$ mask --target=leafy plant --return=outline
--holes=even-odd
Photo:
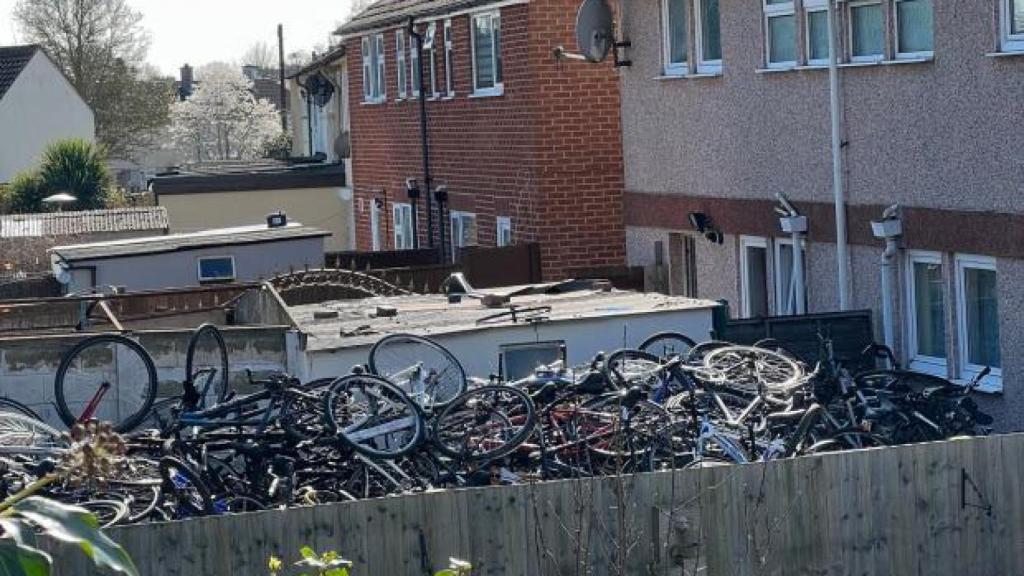
[[[2,204],[5,212],[21,213],[46,211],[53,208],[42,203],[44,198],[58,193],[66,193],[76,197],[74,207],[78,209],[96,209],[106,206],[113,192],[112,180],[108,170],[102,148],[84,140],[71,139],[56,141],[47,147],[37,170],[23,172],[17,175],[6,190]]]
[[[349,572],[352,562],[343,558],[337,553],[333,551],[317,554],[311,547],[305,546],[300,551],[301,559],[293,565],[302,569],[311,568],[317,571],[313,573],[301,572],[296,576],[349,576]],[[436,573],[435,576],[469,576],[472,570],[472,565],[468,562],[456,559],[449,558],[449,567]],[[279,557],[271,556],[268,563],[271,576],[283,576],[284,563]]]

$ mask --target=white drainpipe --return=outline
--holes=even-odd
[[[850,299],[849,260],[847,238],[847,227],[845,201],[845,189],[841,145],[841,122],[838,57],[839,45],[837,41],[835,0],[827,0],[829,64],[830,109],[831,129],[831,146],[833,170],[833,185],[838,273],[837,278],[838,286],[839,308],[844,311],[850,309]]]
[[[895,261],[898,250],[898,243],[902,233],[902,223],[900,219],[898,205],[894,205],[885,211],[882,220],[872,222],[872,228],[874,237],[885,240],[886,246],[881,259],[881,275],[883,329],[884,343],[891,349],[895,348],[895,316],[894,303],[895,291]]]
[[[780,217],[780,226],[785,233],[791,234],[793,248],[792,252],[793,256],[791,290],[785,297],[792,299],[793,309],[789,309],[788,304],[782,308],[786,311],[799,315],[806,314],[806,292],[803,253],[803,239],[808,229],[807,217],[801,215],[788,201],[784,195],[777,193],[775,195],[781,206],[775,209]]]

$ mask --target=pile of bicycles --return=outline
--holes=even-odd
[[[468,377],[458,359],[436,341],[413,335],[390,335],[377,342],[364,365],[343,376],[302,382],[286,374],[233,374],[221,331],[205,324],[191,334],[182,383],[159,382],[153,360],[142,346],[125,336],[105,334],[87,338],[68,352],[58,370],[54,393],[58,415],[69,426],[94,426],[101,419],[124,438],[125,453],[115,468],[96,477],[63,479],[46,487],[46,495],[94,510],[106,524],[133,523],[368,498],[456,487],[491,485],[762,461],[826,452],[933,440],[982,433],[991,422],[970,397],[985,373],[967,386],[896,368],[852,373],[834,358],[829,340],[822,338],[823,361],[812,367],[774,340],[743,347],[724,342],[695,343],[683,334],[657,333],[637,348],[596,354],[586,366],[570,367],[561,362],[538,367],[530,377],[514,381]],[[0,402],[0,495],[11,494],[52,471],[74,441],[38,418],[27,406]],[[873,345],[863,354],[895,364],[887,349]]]

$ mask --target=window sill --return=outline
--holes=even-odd
[[[456,97],[455,93],[451,93],[446,95],[441,98],[443,100],[452,100]]]
[[[755,72],[759,74],[770,74],[790,72],[796,71],[800,68],[794,64],[795,65],[760,68],[755,69]]]
[[[652,80],[657,81],[691,80],[697,79],[720,78],[724,75],[720,70],[719,72],[704,72],[689,74],[666,74],[652,78]]]
[[[999,376],[987,376],[974,391],[992,395],[1001,395],[1003,392],[1002,378]],[[955,384],[962,386],[966,386],[971,383],[971,379],[965,379],[961,378],[950,380]]]
[[[1003,58],[1024,57],[1024,50],[1004,50],[1003,51],[986,53],[985,56],[992,58]]]
[[[367,101],[365,100],[360,103],[360,105],[365,106],[378,106],[383,105],[387,103],[387,99],[377,100]]]
[[[880,66],[922,64],[930,63],[935,60],[930,57],[911,57],[892,60],[877,60],[857,62],[845,62],[837,64],[837,68],[860,68]],[[786,72],[807,71],[820,71],[829,69],[829,65],[815,63],[806,65],[797,65],[781,67],[759,68],[755,70],[756,73],[763,74],[769,74]]]
[[[468,98],[481,98],[498,97],[503,96],[504,92],[503,87],[498,87],[500,88],[478,90],[473,92],[469,94]]]

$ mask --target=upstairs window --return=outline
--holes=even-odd
[[[404,30],[398,30],[396,33],[396,67],[398,87],[398,98],[402,99],[406,98],[408,94],[407,87],[406,50],[406,34]]]
[[[806,35],[806,52],[808,65],[827,65],[829,60],[828,15],[826,0],[804,0]]]
[[[668,76],[683,76],[692,72],[703,74],[720,74],[722,64],[719,7],[719,0],[662,0],[662,22],[664,74]],[[692,36],[694,40],[692,47],[689,40]],[[691,67],[690,62],[696,63]]]
[[[424,47],[428,61],[427,71],[428,75],[428,82],[427,84],[431,97],[436,98],[439,96],[438,88],[436,48],[436,35],[437,31],[435,23],[430,23],[427,29],[424,41]]]
[[[686,4],[688,0],[663,0],[663,36],[664,58],[664,74],[669,75],[682,75],[688,72],[688,24]]]
[[[896,35],[896,52],[898,58],[931,56],[934,48],[933,31],[933,0],[897,0],[895,7]]]
[[[410,38],[409,45],[410,79],[411,85],[410,92],[413,97],[418,97],[420,93],[420,89],[422,84],[421,79],[422,69],[420,65],[420,53],[418,43],[415,39]]]
[[[698,0],[695,4],[697,30],[696,37],[697,41],[698,73],[712,73],[720,70],[722,61],[720,29],[719,0]]]
[[[1024,0],[1000,0],[1001,6],[1002,38],[1001,46],[1003,51],[1024,51]]]
[[[502,78],[502,64],[500,38],[500,16],[498,12],[472,15],[471,22],[473,61],[473,77],[474,95],[494,95],[501,94],[503,89]]]
[[[384,34],[377,34],[373,36],[363,37],[361,43],[362,70],[364,97],[365,102],[381,102],[385,97],[385,71]]]
[[[855,62],[880,60],[884,58],[884,17],[881,3],[876,0],[852,2],[849,5],[849,31],[851,60]]]
[[[454,79],[453,48],[452,24],[451,20],[445,20],[444,25],[444,55],[445,83],[446,93],[449,98],[455,96]]]
[[[772,67],[786,67],[795,65],[797,61],[797,23],[795,11],[795,3],[791,0],[762,0],[764,1],[767,66]]]

